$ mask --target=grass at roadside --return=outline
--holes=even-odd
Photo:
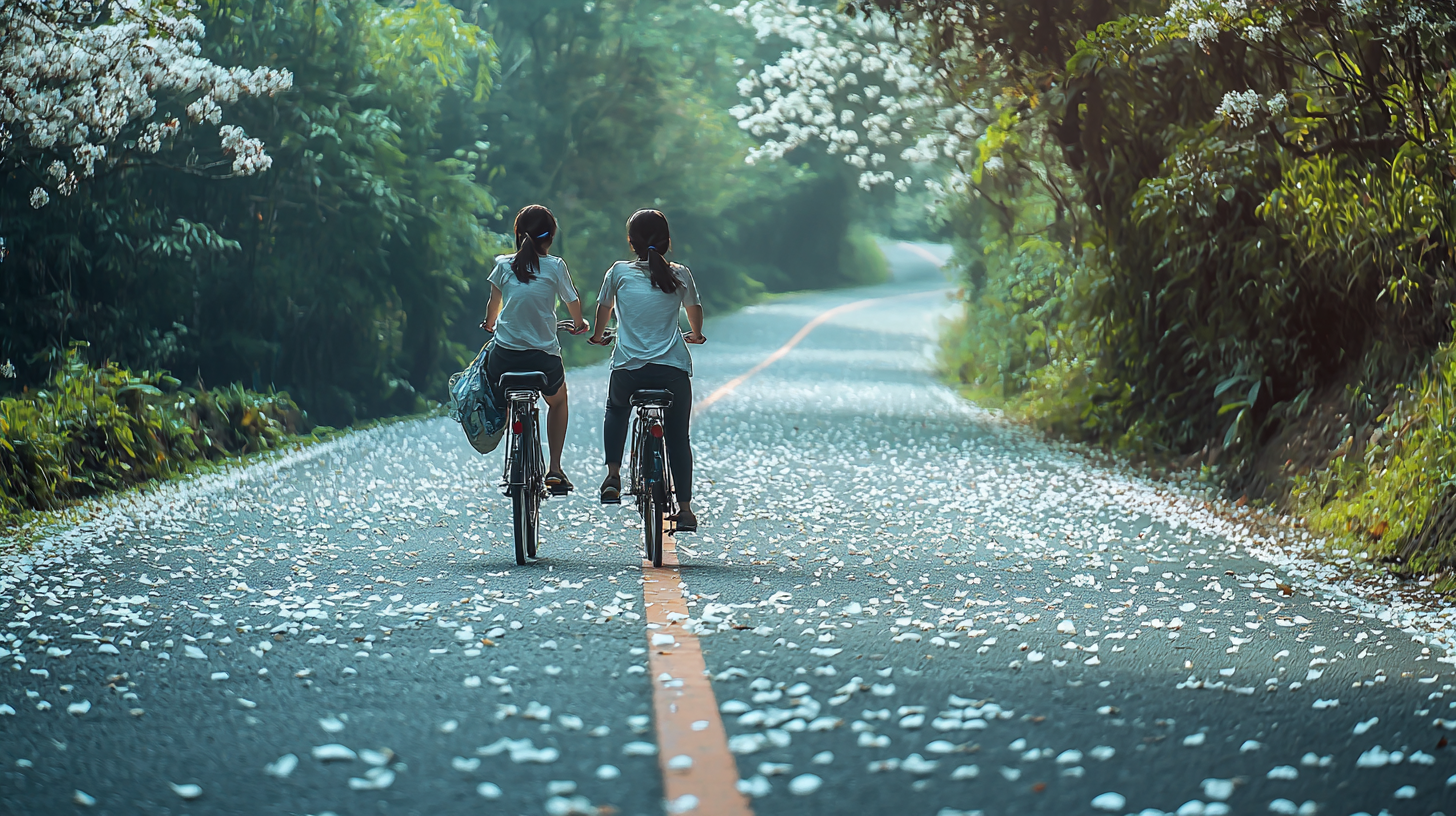
[[[130,371],[111,363],[94,365],[86,361],[82,344],[66,351],[50,380],[40,388],[0,400],[0,532],[34,527],[47,518],[92,497],[186,475],[244,457],[328,438],[334,429],[314,427],[287,394],[259,394],[235,385],[212,390],[187,388],[165,373]]]
[[[1294,479],[1291,495],[1293,508],[1307,519],[1311,528],[1349,548],[1390,562],[1394,570],[1403,574],[1433,576],[1440,591],[1456,592],[1456,350],[1447,344],[1416,381],[1398,390],[1395,397],[1364,434],[1349,434],[1334,453],[1328,467]]]
[[[1332,558],[1355,554],[1374,562],[1383,562],[1400,575],[1427,578],[1436,592],[1456,593],[1456,349],[1446,346],[1417,380],[1398,390],[1394,399],[1369,425],[1357,431],[1346,428],[1341,445],[1331,452],[1327,464],[1286,480],[1286,499],[1274,507],[1300,517],[1308,528],[1323,539]],[[996,315],[984,321],[992,327],[972,325],[987,312],[984,303],[976,315],[961,315],[947,325],[941,343],[939,363],[943,379],[968,399],[1057,438],[1076,440],[1086,437],[1079,425],[1087,419],[1075,409],[1087,396],[1076,387],[1076,378],[1055,365],[1045,365],[1034,377],[1017,379],[1004,342],[992,331]],[[1145,444],[1131,431],[1126,438],[1104,449],[1158,477],[1176,473],[1218,486],[1218,473],[1205,464],[1197,475],[1183,467],[1177,456]]]

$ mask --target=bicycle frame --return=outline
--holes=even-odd
[[[530,390],[511,390],[506,393],[508,408],[508,430],[510,437],[501,487],[503,493],[512,499],[516,562],[520,566],[537,557],[540,532],[540,504],[546,497],[545,470],[539,433],[538,391]]]
[[[540,438],[539,424],[538,392],[526,390],[513,390],[506,393],[508,409],[507,420],[508,445],[501,485],[503,495],[510,495],[511,488],[527,486],[534,480],[544,485],[545,466]],[[529,429],[530,433],[517,433],[515,429],[519,420],[523,432]]]
[[[666,408],[654,405],[638,405],[634,413],[632,452],[633,459],[629,477],[629,493],[634,496],[637,512],[642,518],[646,557],[656,566],[662,566],[662,538],[665,527],[664,517],[678,512],[669,456],[663,436],[652,433],[653,428],[661,429],[665,422]]]

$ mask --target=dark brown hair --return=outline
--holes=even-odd
[[[558,227],[555,217],[547,207],[533,204],[522,208],[517,215],[514,222],[515,239],[517,250],[511,262],[511,267],[518,280],[523,283],[530,282],[539,270],[541,253],[538,247],[538,242],[543,243],[553,239]]]
[[[629,219],[627,226],[629,243],[639,259],[648,262],[652,285],[665,293],[673,293],[681,284],[663,255],[671,248],[669,225],[665,215],[658,210],[643,209],[634,213]]]

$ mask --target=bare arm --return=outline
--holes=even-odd
[[[609,300],[605,302],[599,302],[596,310],[595,331],[589,342],[598,345],[605,345],[603,334],[610,319],[611,314],[614,301]]]
[[[571,332],[574,335],[579,335],[584,333],[589,330],[590,326],[583,318],[581,302],[579,298],[566,304],[568,310],[575,324]]]
[[[492,284],[492,290],[487,309],[487,315],[480,325],[484,329],[489,332],[493,332],[503,304],[503,294],[499,287]]]
[[[706,343],[706,339],[702,332],[704,318],[702,305],[684,306],[690,328],[690,332],[686,334],[684,338],[687,343],[694,344]]]

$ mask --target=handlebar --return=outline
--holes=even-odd
[[[556,331],[560,332],[564,331],[570,334],[584,334],[589,330],[584,330],[579,333],[574,331],[575,323],[573,320],[559,320],[556,325]],[[479,327],[490,335],[496,333],[487,328],[483,320]]]
[[[587,331],[579,332],[574,331],[575,324],[574,320],[559,320],[556,325],[556,329],[559,333],[563,331],[573,335],[584,334]],[[608,326],[602,329],[602,341],[599,345],[606,346],[616,341],[617,331],[615,327]],[[691,332],[683,332],[679,330],[688,344],[701,344],[706,342],[706,338],[699,335],[700,339],[693,341]],[[479,326],[488,333],[493,334],[485,325],[484,320]]]
[[[606,346],[611,344],[616,341],[617,329],[609,326],[602,329],[602,340],[601,345]],[[706,342],[706,338],[700,335],[698,340],[692,340],[692,332],[682,332],[681,329],[679,331],[687,343],[696,345],[701,344]]]

